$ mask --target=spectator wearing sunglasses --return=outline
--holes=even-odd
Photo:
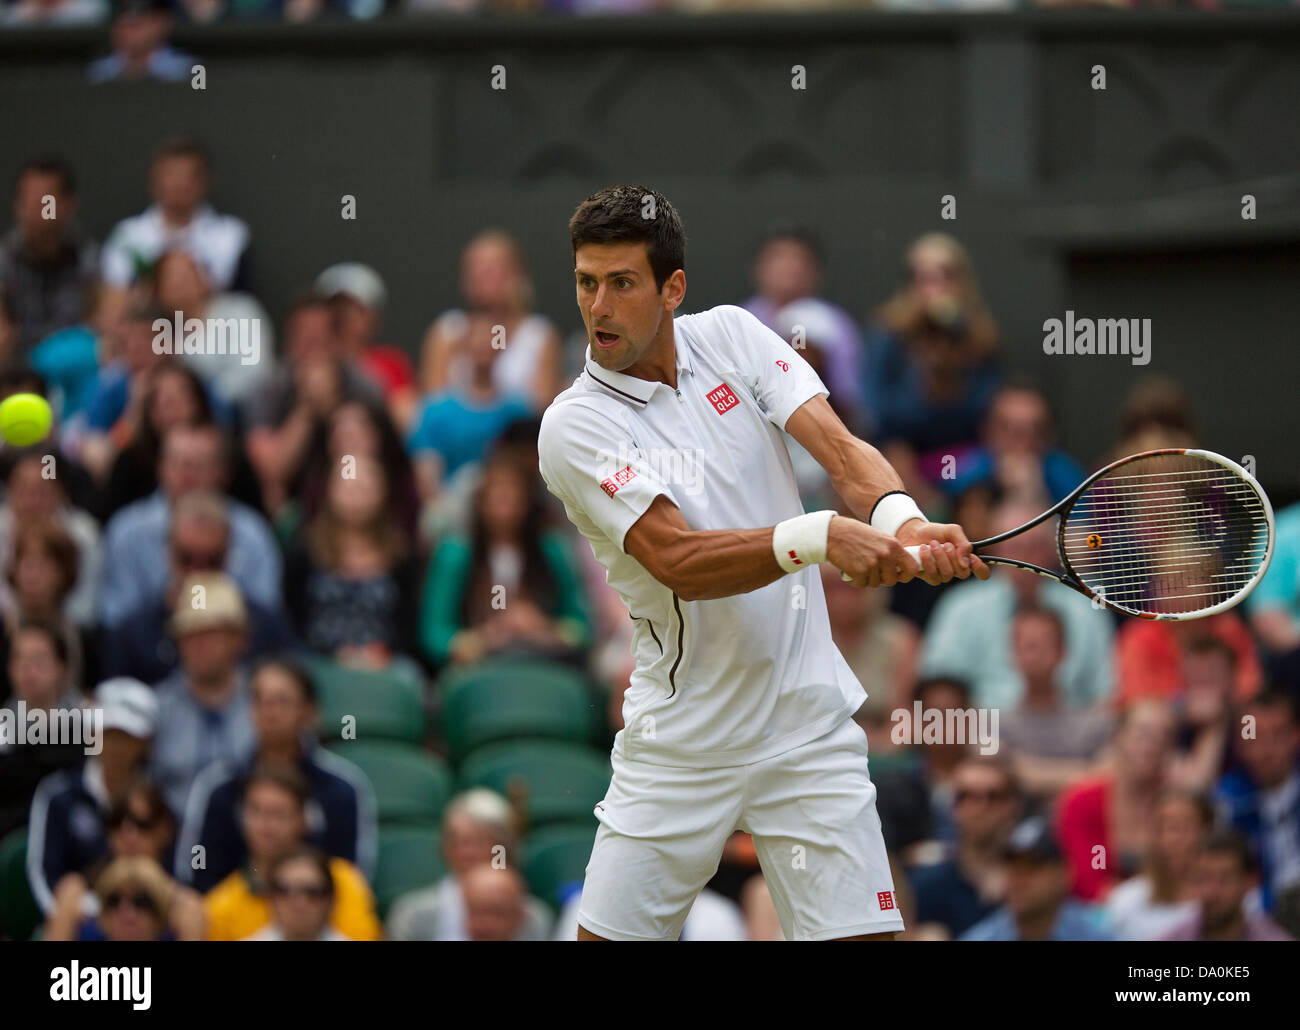
[[[302,848],[307,826],[306,811],[309,795],[307,782],[300,771],[289,764],[261,765],[247,778],[243,795],[242,823],[249,860],[243,868],[231,874],[206,895],[204,904],[208,920],[208,935],[210,940],[242,940],[274,924],[271,902],[273,872],[280,860]],[[328,866],[334,885],[334,899],[329,915],[329,924],[346,937],[355,940],[378,940],[383,936],[371,890],[357,867],[343,859],[331,858]]]
[[[172,941],[180,939],[169,918],[176,886],[157,863],[146,856],[115,858],[95,881],[95,894],[98,904],[98,916],[83,919],[70,935],[60,923],[52,919],[46,929],[46,939],[64,941]]]
[[[330,915],[335,899],[335,890],[328,857],[318,850],[310,847],[301,847],[280,858],[271,868],[269,889],[272,923],[243,940],[250,941],[346,941],[352,940],[330,924]]]

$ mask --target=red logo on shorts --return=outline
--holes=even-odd
[[[611,477],[606,478],[600,485],[611,498],[623,484],[624,485],[636,476],[636,472],[629,467],[631,466],[626,466]]]
[[[738,399],[725,382],[707,394],[707,398],[713,405],[719,413],[725,413],[738,404]]]
[[[892,891],[884,891],[877,894],[880,910],[893,910],[895,907],[894,899]]]

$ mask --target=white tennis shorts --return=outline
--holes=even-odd
[[[587,870],[579,908],[579,924],[598,936],[615,940],[676,940],[696,896],[716,872],[726,840],[736,828],[752,834],[760,863],[787,940],[820,940],[903,929],[868,771],[866,734],[851,718],[832,731],[789,752],[749,765],[704,770],[657,765],[613,755],[613,777],[606,797],[595,809],[600,824]]]

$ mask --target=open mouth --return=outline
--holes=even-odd
[[[618,342],[621,337],[619,334],[598,330],[594,334],[598,344],[603,348],[607,348],[611,347]]]

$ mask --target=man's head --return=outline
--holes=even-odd
[[[513,812],[506,799],[486,788],[474,788],[455,797],[446,811],[443,821],[443,850],[448,869],[458,877],[477,866],[492,863],[496,857],[509,858],[515,846],[516,836],[513,826]]]
[[[335,898],[335,887],[328,857],[318,849],[304,846],[293,849],[270,866],[268,882],[273,919],[287,940],[310,941],[317,940],[329,924]]]
[[[15,183],[13,202],[14,221],[26,241],[41,243],[49,239],[58,239],[61,230],[75,215],[77,204],[74,176],[69,165],[59,158],[43,158],[25,162],[19,171]]]
[[[40,619],[29,619],[19,623],[10,635],[9,646],[8,674],[15,697],[26,702],[29,708],[52,709],[68,682],[69,660],[68,644],[56,623]]]
[[[1229,829],[1219,829],[1209,834],[1193,866],[1192,879],[1201,910],[1201,926],[1203,934],[1224,930],[1241,918],[1243,900],[1257,881],[1257,864],[1248,842],[1241,834]]]
[[[1043,819],[1033,818],[1025,821],[1014,829],[1003,851],[1006,873],[1006,905],[1019,924],[1050,918],[1065,898],[1068,886],[1067,870],[1058,845],[1048,824]]]
[[[1192,638],[1185,649],[1183,664],[1185,687],[1183,697],[1183,715],[1194,724],[1202,725],[1218,720],[1228,709],[1232,700],[1236,677],[1238,658],[1232,647],[1220,638],[1208,635],[1199,635]]]
[[[291,659],[277,657],[261,662],[251,675],[252,718],[259,745],[263,748],[285,749],[298,746],[304,734],[308,733],[315,722],[317,714],[315,685],[307,671]]]
[[[1175,723],[1170,705],[1164,700],[1151,698],[1137,701],[1121,710],[1115,727],[1113,745],[1117,774],[1132,784],[1160,784],[1166,775],[1173,748]]]
[[[309,797],[308,785],[302,773],[295,767],[285,764],[270,764],[257,767],[245,780],[241,815],[243,834],[254,866],[261,875],[266,876],[272,863],[301,844],[306,830],[305,812]]]
[[[230,529],[226,503],[220,494],[205,490],[195,490],[180,497],[173,508],[169,544],[169,555],[172,577],[177,583],[187,575],[206,572],[219,572],[225,567],[229,543]]]
[[[916,687],[915,696],[921,703],[923,714],[934,708],[942,714],[954,710],[966,710],[970,705],[971,693],[968,683],[954,677],[938,676],[922,680]],[[940,742],[931,742],[925,738],[924,749],[932,761],[954,760],[968,751],[968,744],[949,738],[949,734],[943,733]],[[946,726],[948,717],[944,714],[943,718]]]
[[[1065,653],[1064,625],[1060,617],[1054,610],[1039,606],[1024,604],[1016,612],[1012,625],[1012,651],[1015,664],[1030,688],[1049,688],[1054,686],[1054,677]]]
[[[1268,688],[1246,705],[1242,713],[1253,721],[1253,739],[1245,734],[1246,723],[1236,743],[1238,755],[1253,782],[1260,788],[1267,790],[1281,785],[1296,769],[1300,754],[1300,722],[1297,718],[1295,702],[1287,692],[1278,688]]]
[[[671,361],[673,314],[684,298],[686,286],[684,269],[686,237],[678,214],[666,197],[646,187],[623,185],[608,188],[589,197],[578,207],[569,224],[575,263],[576,296],[588,335],[592,357],[602,368],[623,372],[656,357]]]
[[[211,163],[207,150],[198,141],[186,138],[168,140],[155,151],[150,171],[150,188],[153,199],[170,221],[186,223],[206,200],[210,182]],[[166,22],[158,33],[149,34],[142,30],[141,37],[151,39],[145,53],[160,43],[166,34]],[[151,27],[157,28],[157,22],[150,22]]]
[[[986,849],[1002,845],[1014,827],[1021,810],[1021,799],[1013,771],[1003,760],[994,755],[971,755],[955,768],[953,775],[954,817],[962,842]]]
[[[1011,454],[1039,455],[1045,452],[1050,444],[1053,436],[1051,413],[1045,396],[1037,388],[1026,383],[1015,383],[1002,388],[994,396],[984,423],[984,438],[989,449],[998,455]]]
[[[247,611],[239,588],[229,576],[219,572],[186,576],[181,582],[174,603],[169,628],[176,640],[180,663],[192,688],[225,687],[233,674],[247,644],[248,620]]]
[[[327,299],[312,294],[296,298],[285,317],[284,328],[284,352],[292,363],[331,360],[338,354],[334,329],[334,316]]]
[[[158,717],[158,700],[152,689],[137,680],[126,677],[117,677],[101,683],[95,690],[93,703],[102,713],[102,749],[99,759],[106,772],[106,778],[120,781],[125,788],[133,773],[142,767],[149,755]]]
[[[227,466],[226,442],[221,430],[214,423],[194,426],[178,425],[169,430],[165,435],[159,460],[159,484],[165,496],[174,503],[186,494],[198,490],[221,492],[226,482]]]
[[[459,880],[465,909],[466,931],[471,941],[508,941],[514,939],[526,919],[526,893],[523,881],[513,868],[494,868],[489,865],[480,865],[471,870]]]
[[[779,308],[799,299],[815,295],[819,289],[823,268],[822,250],[819,243],[811,231],[795,225],[776,226],[768,231],[758,249],[753,266],[753,275],[758,292]]]
[[[328,267],[317,276],[313,289],[318,297],[327,301],[333,320],[333,331],[344,352],[354,354],[374,343],[378,333],[387,299],[387,289],[379,273],[368,265],[355,262],[345,262]]]
[[[488,229],[478,234],[465,248],[461,260],[460,287],[470,309],[487,312],[505,312],[531,308],[533,300],[533,292],[522,247],[514,236],[502,229]]]
[[[1049,520],[998,545],[998,554],[1052,570],[1059,564],[1053,528]],[[991,517],[991,532],[996,535],[1016,528],[1041,514],[1041,508],[1024,500],[1005,499],[994,508]],[[1036,597],[1042,580],[1039,576],[1027,573],[1013,573],[1006,578],[1022,601]]]

